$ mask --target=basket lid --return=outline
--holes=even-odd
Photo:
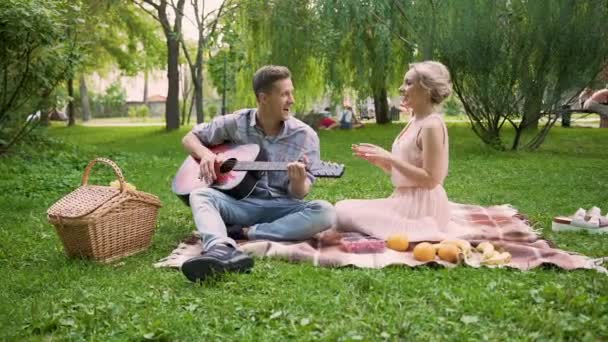
[[[94,211],[108,201],[121,193],[120,190],[113,187],[89,185],[83,185],[62,198],[55,203],[47,210],[47,215],[52,216],[70,218],[75,218],[84,216]]]

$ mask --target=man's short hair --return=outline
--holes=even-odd
[[[256,98],[263,92],[269,92],[272,88],[273,84],[277,81],[289,78],[291,78],[291,74],[288,68],[283,66],[268,65],[262,67],[255,72],[253,79],[253,88]]]

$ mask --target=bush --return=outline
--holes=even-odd
[[[141,105],[139,106],[134,106],[129,108],[128,112],[128,116],[133,119],[141,119],[145,121],[146,119],[150,117],[150,111],[147,105]]]
[[[57,1],[37,0],[2,0],[0,4],[0,60],[0,117],[0,154],[7,151],[10,147],[29,133],[36,125],[36,121],[26,121],[27,116],[39,110],[45,111],[56,106],[52,99],[54,90],[64,81],[70,78],[73,70],[81,61],[81,55],[72,43],[74,39],[66,27],[70,23],[71,17],[68,6]]]
[[[126,91],[122,87],[119,80],[116,80],[106,89],[105,94],[96,94],[90,91],[89,90],[90,103],[93,117],[101,118],[102,117],[121,117],[127,115],[126,104]]]
[[[206,110],[206,111],[208,118],[212,119],[213,118],[219,114],[221,114],[222,113],[218,113],[218,107],[214,104],[208,104]]]
[[[445,115],[450,116],[455,116],[460,114],[463,113],[462,105],[455,95],[451,95],[445,102],[443,106],[444,111]]]

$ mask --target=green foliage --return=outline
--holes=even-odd
[[[385,269],[322,268],[306,263],[294,263],[258,258],[252,274],[231,274],[201,285],[190,284],[178,270],[156,269],[151,264],[165,256],[194,229],[190,211],[170,191],[171,178],[186,155],[179,142],[188,128],[167,134],[155,127],[123,128],[51,127],[52,140],[39,137],[23,149],[0,159],[0,212],[0,272],[7,275],[0,283],[0,340],[241,340],[481,340],[604,340],[608,338],[608,283],[605,275],[590,271],[566,271],[548,267],[528,272],[499,269],[390,267]],[[466,126],[450,125],[450,173],[444,187],[453,202],[490,204],[511,203],[525,213],[558,247],[596,257],[608,255],[607,235],[551,233],[549,224],[553,215],[573,213],[577,208],[605,204],[605,132],[600,130],[555,128],[538,151],[499,153],[483,146]],[[109,265],[67,259],[57,234],[46,219],[46,208],[80,184],[86,162],[97,156],[107,156],[118,163],[128,181],[144,191],[158,195],[163,203],[151,249]],[[368,125],[362,130],[319,132],[323,159],[345,163],[347,171],[342,179],[317,179],[310,198],[336,201],[348,198],[379,198],[388,196],[392,188],[389,178],[376,168],[350,154],[351,143],[368,141],[388,148],[403,125]],[[107,184],[116,177],[109,168],[97,165],[91,174],[90,184]]]
[[[355,1],[324,0],[318,3],[321,26],[320,32],[323,37],[320,48],[326,68],[326,79],[331,86],[336,89],[351,88],[362,94],[368,94],[373,93],[379,89],[397,88],[401,81],[406,70],[406,62],[410,60],[410,51],[401,47],[402,43],[393,33],[402,27],[393,1],[384,0],[376,1],[359,0]],[[395,49],[396,44],[399,48]]]
[[[230,109],[256,106],[251,83],[252,76],[259,67],[267,64],[284,65],[291,70],[295,88],[296,105],[294,110],[299,111],[309,108],[311,104],[323,94],[322,70],[316,58],[318,49],[317,22],[312,1],[297,1],[293,0],[270,2],[254,0],[244,0],[239,2],[238,10],[226,14],[222,19],[222,34],[214,38],[229,46],[210,58],[210,73],[214,85],[221,91],[223,87],[223,71],[224,55],[226,55],[227,72],[227,95],[231,100]]]
[[[119,80],[116,80],[106,89],[104,94],[89,93],[94,118],[95,117],[111,117],[124,116],[127,114],[126,105],[126,92]]]
[[[455,116],[463,113],[463,110],[462,105],[456,96],[452,95],[448,99],[444,101],[443,106],[443,110],[446,115],[451,116]]]
[[[66,80],[76,78],[79,73],[102,69],[115,61],[126,74],[133,74],[139,70],[160,65],[164,57],[162,41],[158,40],[158,31],[149,18],[129,2],[80,0],[76,1],[56,0],[28,0],[22,1],[8,0],[0,2],[0,79],[5,81],[0,83],[0,152],[30,132],[35,123],[24,125],[26,115],[40,109],[44,112],[63,105],[62,86]]]
[[[40,109],[44,111],[53,106],[49,101],[54,90],[60,82],[69,78],[82,57],[74,47],[73,40],[76,33],[70,27],[74,20],[71,14],[79,8],[65,1],[53,0],[48,1],[34,0],[9,0],[0,2],[0,75],[0,116],[0,154],[29,132],[36,123],[24,124],[27,115]]]
[[[207,105],[205,110],[209,118],[211,118],[211,119],[217,115],[218,115],[219,111],[217,104],[211,103],[207,104]]]
[[[557,118],[556,114],[544,116],[540,113],[555,113],[561,105],[571,99],[566,94],[574,94],[594,79],[608,56],[608,31],[604,25],[608,20],[608,7],[605,0],[589,1],[561,0],[543,2],[535,1],[483,1],[451,2],[444,12],[440,27],[439,57],[451,68],[455,88],[476,133],[486,143],[499,149],[505,148],[505,136],[502,132],[504,123],[508,123],[517,131],[509,146],[513,149],[524,147],[533,149],[538,148]],[[525,136],[527,129],[536,127],[542,117],[543,128]]]
[[[288,66],[292,72],[296,93],[295,112],[304,112],[310,109],[311,104],[328,93],[337,101],[341,101],[344,89],[349,88],[358,92],[360,96],[367,97],[370,93],[379,98],[386,98],[389,90],[396,89],[403,76],[406,61],[409,57],[409,51],[393,48],[397,37],[392,33],[400,26],[393,3],[387,0],[377,1],[337,1],[333,0],[315,1],[289,1],[266,2],[254,0],[239,1],[239,10],[223,18],[221,40],[230,48],[221,50],[211,58],[209,63],[211,76],[216,87],[222,92],[224,83],[223,66],[225,57],[228,72],[226,76],[228,98],[234,98],[237,106],[255,106],[255,101],[251,91],[251,78],[257,68],[265,64],[276,64]],[[392,65],[399,65],[396,72],[389,72]]]
[[[140,106],[133,106],[129,108],[128,113],[128,117],[132,119],[142,119],[144,120],[150,117],[150,111],[147,105],[142,105]]]
[[[225,90],[228,103],[234,102],[234,100],[237,96],[236,76],[245,54],[237,48],[232,46],[232,44],[238,44],[234,40],[229,49],[224,49],[220,50],[210,58],[207,64],[207,72],[211,79],[211,83],[221,98]],[[245,98],[253,93],[252,89],[242,90],[247,93],[242,97]],[[226,44],[227,37],[222,38]]]
[[[82,32],[78,37],[80,46],[86,58],[81,71],[87,73],[92,71],[103,70],[116,66],[127,75],[133,75],[142,70],[150,70],[154,68],[163,66],[166,59],[166,53],[164,44],[160,36],[159,28],[151,17],[141,11],[133,2],[106,0],[102,1],[80,0],[81,8],[79,15],[81,19],[74,28]]]
[[[464,2],[391,0],[368,1],[364,0],[342,1],[335,0],[266,2],[253,0],[239,1],[240,10],[223,21],[222,40],[230,45],[229,49],[220,50],[210,61],[211,74],[216,87],[223,88],[223,60],[226,55],[228,92],[238,105],[255,105],[250,89],[251,76],[260,65],[269,63],[284,64],[292,69],[299,99],[305,94],[295,111],[305,112],[309,103],[321,95],[330,95],[333,102],[339,102],[349,88],[360,97],[373,96],[377,103],[383,103],[383,98],[395,93],[410,60],[437,58],[446,63],[453,73],[455,89],[459,100],[447,103],[447,113],[457,113],[459,101],[471,121],[473,129],[484,143],[498,149],[538,148],[557,119],[556,111],[595,77],[608,56],[607,4],[605,0],[578,1],[574,0],[530,1],[475,1]],[[515,136],[502,134],[505,123],[515,129]],[[382,113],[386,110],[377,106],[376,111],[379,121],[386,121]],[[234,83],[236,94],[230,94]]]

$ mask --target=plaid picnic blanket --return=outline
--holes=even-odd
[[[469,241],[474,246],[483,241],[490,241],[494,246],[510,253],[512,257],[509,263],[502,265],[492,265],[486,267],[508,267],[526,271],[543,265],[553,265],[566,270],[579,269],[593,269],[603,273],[608,273],[602,265],[608,258],[593,258],[559,249],[549,241],[542,239],[538,231],[534,229],[528,220],[510,205],[505,205],[486,207],[466,204],[450,203],[452,218],[445,231],[429,236],[428,232],[424,234],[424,241],[414,234],[409,237],[411,242],[410,247],[405,253],[387,249],[381,253],[363,254],[347,253],[336,244],[335,232],[323,233],[310,240],[294,243],[266,241],[246,241],[241,244],[242,249],[253,256],[262,257],[278,258],[294,262],[310,262],[319,266],[334,267],[350,265],[365,268],[379,268],[399,264],[413,267],[425,264],[432,264],[453,267],[458,265],[437,259],[429,262],[421,262],[414,259],[412,250],[416,243],[426,241],[435,243],[445,239],[463,239]],[[199,255],[202,250],[199,236],[194,234],[180,243],[170,255],[156,263],[154,267],[180,267],[182,263],[192,257]],[[480,258],[471,257],[465,260],[465,264],[472,267],[482,267]]]

